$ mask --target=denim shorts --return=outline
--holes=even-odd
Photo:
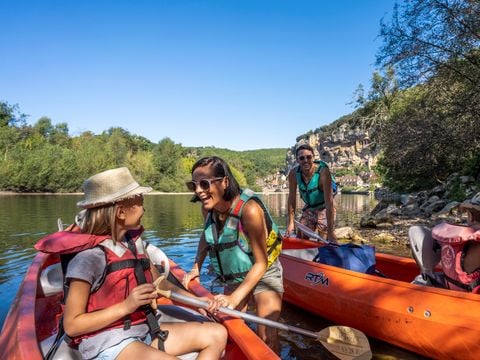
[[[102,360],[109,360],[116,359],[120,352],[126,348],[130,343],[137,341],[150,345],[151,343],[151,338],[149,333],[144,337],[130,337],[123,340],[119,343],[100,352],[95,359]]]

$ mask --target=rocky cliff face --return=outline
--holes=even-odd
[[[316,158],[325,161],[334,172],[339,169],[357,167],[365,167],[369,173],[371,169],[376,163],[379,151],[378,147],[375,142],[371,140],[368,129],[364,129],[344,123],[336,127],[329,127],[330,130],[317,130],[311,134],[300,136],[297,143],[287,152],[286,159],[286,172],[296,164],[295,157],[295,149],[302,144],[308,144],[314,148]]]

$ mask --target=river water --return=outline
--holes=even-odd
[[[57,219],[60,217],[64,223],[71,223],[77,211],[75,204],[82,197],[78,195],[0,195],[0,327],[2,326],[12,301],[35,254],[34,244],[43,236],[57,230]],[[153,195],[146,195],[145,206],[146,211],[142,221],[146,231],[142,237],[162,249],[171,258],[185,269],[189,269],[192,265],[202,228],[202,218],[199,205],[190,203],[191,195],[182,194],[168,195]],[[337,206],[337,226],[353,226],[358,223],[361,216],[372,209],[376,202],[373,197],[362,195],[344,195],[336,196]],[[281,359],[319,359],[315,349],[319,346],[313,341],[294,334],[281,332]],[[285,304],[282,314],[282,322],[314,331],[318,331],[331,324],[325,320],[307,313],[293,306]],[[287,193],[275,193],[261,196],[281,230],[285,229],[287,209]],[[375,359],[420,359],[416,355],[370,338]],[[208,288],[212,285],[212,277],[206,274],[205,267],[200,281]]]

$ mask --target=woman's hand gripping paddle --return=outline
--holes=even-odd
[[[286,331],[297,333],[317,339],[326,349],[337,357],[342,360],[358,359],[359,360],[367,360],[372,358],[372,354],[367,337],[363,333],[356,329],[344,326],[331,326],[318,332],[314,332],[274,321],[225,307],[220,307],[218,311],[233,317]],[[193,297],[186,296],[169,290],[162,290],[157,288],[156,293],[181,303],[205,309],[208,308],[208,303]],[[156,284],[162,282],[157,279]]]

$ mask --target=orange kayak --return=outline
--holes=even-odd
[[[376,267],[385,277],[360,273],[311,261],[317,252],[317,248],[324,245],[312,241],[293,238],[284,238],[282,253],[280,257],[282,263],[285,289],[284,300],[336,323],[356,328],[370,336],[428,357],[438,359],[477,359],[480,353],[480,295],[413,284],[412,282],[420,271],[414,259],[376,253]]]
[[[58,330],[57,326],[62,313],[60,302],[62,298],[61,279],[59,288],[51,288],[42,286],[45,275],[56,277],[46,270],[58,267],[59,259],[58,255],[51,255],[38,252],[30,266],[8,313],[0,337],[0,353],[2,358],[24,360],[30,360],[43,359]],[[235,319],[219,314],[216,319],[228,329],[229,337],[224,359],[280,359],[241,319]],[[192,282],[189,289],[198,296],[213,296],[197,282]],[[170,272],[177,279],[181,279],[185,273],[180,267],[170,260]],[[66,347],[66,358],[78,358],[79,354],[74,352],[63,343],[62,347]],[[159,304],[172,304],[169,300],[161,297]]]

